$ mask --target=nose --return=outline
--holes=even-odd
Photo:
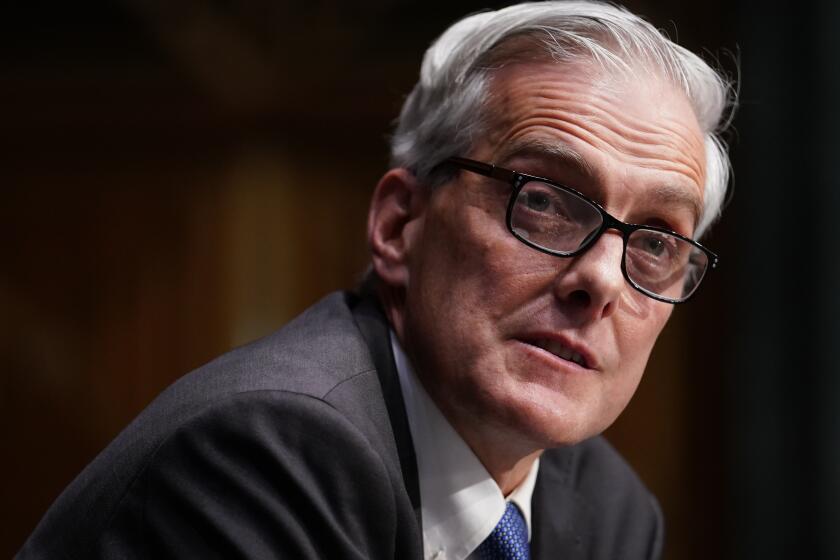
[[[620,296],[627,286],[621,268],[621,262],[623,251],[623,239],[619,232],[612,230],[606,230],[597,241],[582,254],[572,258],[572,262],[566,267],[562,267],[558,273],[554,286],[555,296],[571,315],[576,316],[582,323],[608,317],[614,313],[617,308]]]

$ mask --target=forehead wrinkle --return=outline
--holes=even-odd
[[[519,122],[501,141],[502,145],[510,138],[514,138],[523,130],[532,130],[538,128],[544,128],[551,132],[561,131],[570,135],[600,151],[622,155],[637,167],[660,171],[672,172],[689,177],[701,189],[703,185],[701,172],[691,159],[686,157],[684,151],[672,146],[661,145],[655,148],[639,150],[637,145],[630,149],[630,141],[607,142],[601,136],[582,125],[565,120],[561,122],[553,122],[550,126],[546,126],[541,115],[537,114]],[[548,155],[553,155],[571,163],[584,175],[597,179],[603,178],[601,172],[584,159],[582,164],[578,163],[579,154],[571,150],[556,149],[548,151]],[[504,155],[511,154],[508,158],[518,154],[511,150],[504,150]],[[509,145],[515,145],[519,140],[513,140]],[[533,153],[539,154],[540,150],[529,150]],[[543,142],[549,147],[551,142]],[[525,139],[521,144],[528,144]],[[664,147],[666,154],[661,153]],[[564,145],[558,142],[559,147]]]
[[[611,118],[607,114],[593,115],[591,119],[587,119],[593,126],[609,133],[611,140],[607,145],[624,154],[640,161],[646,160],[653,162],[665,163],[664,167],[674,170],[684,167],[700,187],[704,184],[705,151],[696,134],[687,127],[680,127],[675,121],[670,120],[657,126],[641,119],[624,116],[631,124],[623,123]],[[692,157],[693,153],[702,154],[703,160]],[[677,166],[676,168],[668,166],[669,162]]]
[[[690,178],[698,189],[687,189],[683,183],[661,183],[650,190],[651,196],[662,203],[686,207],[691,213],[695,225],[698,223],[703,212],[702,197],[704,182],[700,163],[688,156],[686,151],[673,144],[674,135],[659,133],[658,146],[646,149],[638,144],[617,134],[619,139],[606,143],[601,135],[590,133],[589,138],[594,139],[595,143],[589,142],[595,148],[623,155],[626,160],[634,166],[660,172],[669,172]]]
[[[653,167],[664,162],[666,170],[682,173],[692,178],[701,189],[705,183],[705,151],[700,132],[680,123],[678,119],[666,119],[667,125],[656,126],[647,119],[634,117],[626,113],[621,113],[622,123],[614,117],[615,108],[622,103],[611,87],[590,88],[586,97],[582,101],[580,92],[567,88],[558,88],[556,82],[542,84],[538,81],[515,80],[499,80],[497,101],[501,104],[501,114],[506,116],[499,124],[509,127],[507,137],[511,138],[515,131],[542,119],[572,121],[575,125],[564,131],[574,134],[582,135],[581,139],[600,149],[606,148],[638,160],[643,167]],[[564,76],[564,81],[580,85],[592,82],[588,78],[573,74]],[[526,104],[510,102],[510,98],[523,92],[536,102]],[[610,132],[610,142],[606,142],[596,134],[597,130]],[[693,151],[703,155],[701,160],[689,156]],[[585,127],[590,123],[597,126],[591,131]],[[540,101],[544,101],[554,107],[543,107]],[[553,122],[553,127],[563,130],[558,124]],[[663,147],[668,151],[665,155],[661,153]]]
[[[661,137],[657,146],[640,146],[632,141],[621,137],[615,130],[605,125],[587,127],[570,118],[555,119],[560,115],[555,111],[550,112],[537,112],[518,122],[509,130],[502,142],[515,138],[507,144],[512,147],[504,150],[504,154],[514,154],[517,145],[525,147],[529,144],[536,144],[534,152],[539,153],[540,144],[547,148],[548,154],[559,156],[566,162],[570,162],[587,176],[600,180],[603,176],[592,164],[577,152],[566,146],[560,141],[534,141],[525,136],[515,139],[519,133],[537,128],[546,128],[549,133],[561,131],[570,135],[600,151],[620,155],[630,164],[642,168],[673,173],[687,177],[696,185],[699,196],[692,196],[686,192],[684,197],[693,199],[690,205],[696,223],[703,211],[694,211],[700,207],[704,181],[699,162],[687,156],[685,151],[674,144],[672,134],[657,133],[657,137]],[[605,141],[603,130],[610,130],[615,138]],[[551,126],[545,126],[544,121],[547,117],[552,119]]]
[[[620,115],[624,122],[618,120],[611,115],[609,110],[616,104],[603,94],[594,100],[580,101],[579,99],[553,95],[542,97],[550,101],[563,101],[565,108],[546,109],[535,111],[533,118],[561,119],[580,123],[578,130],[586,130],[585,125],[592,125],[589,136],[601,139],[598,134],[592,134],[598,130],[609,132],[610,142],[600,141],[604,145],[635,159],[661,162],[682,163],[699,185],[703,185],[704,163],[688,156],[695,151],[705,156],[705,151],[693,130],[670,119],[658,126],[645,119],[637,118],[627,114]],[[660,153],[663,148],[668,151],[664,154]]]
[[[622,131],[609,123],[593,123],[593,128],[612,133],[613,138],[608,142],[602,140],[601,145],[614,153],[623,155],[637,166],[652,169],[675,172],[686,176],[692,180],[696,186],[702,189],[704,182],[704,162],[690,156],[692,151],[690,147],[677,140],[673,134],[661,133],[649,133],[632,138],[625,136]],[[594,134],[594,138],[600,138],[604,135]],[[704,155],[703,151],[695,150]]]

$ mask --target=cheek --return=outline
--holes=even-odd
[[[462,351],[481,330],[486,330],[487,307],[478,305],[481,301],[493,300],[493,282],[489,277],[487,264],[493,250],[492,244],[477,237],[473,228],[451,210],[444,209],[430,215],[424,225],[424,233],[412,252],[406,303],[406,315],[416,339],[426,352],[437,355]],[[464,337],[462,333],[470,333],[473,337]]]
[[[430,305],[441,305],[447,302],[451,305],[484,301],[490,304],[503,290],[501,284],[505,276],[512,275],[511,261],[506,257],[506,240],[496,221],[483,210],[478,208],[467,208],[460,212],[444,209],[434,214],[434,218],[427,220],[422,245],[415,253],[412,264],[413,290]],[[473,307],[469,310],[480,314],[481,310]]]
[[[444,216],[426,221],[422,247],[413,260],[406,307],[408,324],[417,350],[433,363],[429,365],[433,371],[451,369],[449,375],[462,378],[463,383],[477,382],[468,373],[498,370],[501,350],[499,343],[503,336],[500,326],[505,318],[511,315],[538,292],[533,260],[528,258],[527,249],[507,232],[501,220],[480,208],[470,208],[459,216]]]
[[[618,373],[612,398],[623,406],[629,401],[636,389],[646,368],[649,356],[660,333],[666,324],[672,310],[670,305],[658,303],[651,300],[650,307],[644,315],[644,320],[639,320],[639,316],[635,313],[628,313],[624,315],[628,320],[619,322],[616,326],[614,331],[617,337],[620,360],[616,370]]]

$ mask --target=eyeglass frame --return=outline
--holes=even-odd
[[[657,226],[627,223],[615,218],[598,203],[575,189],[549,179],[504,168],[467,158],[453,156],[442,161],[440,165],[452,165],[459,169],[470,171],[486,177],[508,182],[512,188],[511,196],[506,209],[506,225],[511,234],[518,240],[527,246],[549,255],[565,258],[570,258],[578,256],[589,250],[608,229],[615,229],[622,234],[623,246],[621,264],[620,268],[625,279],[634,289],[655,300],[671,304],[685,303],[692,298],[710,270],[716,268],[719,262],[718,256],[709,249],[696,241],[671,230]],[[540,246],[517,234],[512,225],[513,210],[519,194],[524,186],[531,181],[542,182],[560,190],[570,193],[595,207],[601,215],[602,221],[597,231],[589,236],[582,245],[572,252],[564,252]],[[695,287],[689,295],[680,299],[672,299],[652,292],[639,285],[628,274],[626,268],[626,256],[628,240],[631,234],[639,230],[648,230],[671,235],[699,249],[707,255],[708,262]]]

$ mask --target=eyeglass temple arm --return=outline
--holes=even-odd
[[[505,181],[512,182],[515,176],[515,172],[497,167],[494,165],[480,162],[466,158],[456,157],[450,157],[445,161],[459,167],[479,174],[485,176],[498,179]]]

